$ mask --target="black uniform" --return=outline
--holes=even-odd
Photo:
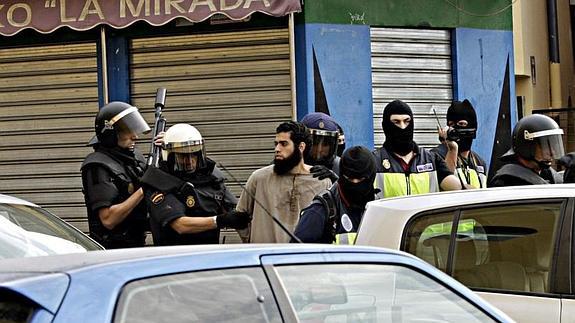
[[[560,175],[552,168],[542,171],[541,175],[526,167],[517,163],[509,163],[500,168],[490,182],[489,187],[517,186],[522,185],[528,185],[549,184],[562,183],[561,175]]]
[[[233,211],[237,203],[235,196],[226,188],[223,175],[212,160],[206,158],[207,166],[203,169],[199,170],[188,177],[179,177],[195,186],[195,194],[188,194],[179,190],[167,191],[162,191],[147,185],[144,186],[145,200],[150,212],[151,221],[150,222],[155,245],[214,244],[219,243],[219,229],[216,229],[194,234],[180,234],[171,228],[170,223],[181,216],[198,217],[214,216]]]
[[[359,208],[347,207],[342,200],[337,182],[331,187],[329,191],[316,196],[310,205],[302,210],[300,214],[300,218],[295,230],[294,235],[298,237],[304,243],[334,243],[337,235],[357,232],[364,210],[363,208]]]
[[[124,220],[111,230],[104,227],[98,214],[99,209],[121,203],[130,197],[138,188],[138,178],[142,173],[142,169],[145,165],[144,157],[137,151],[133,153],[117,148],[95,147],[95,151],[86,157],[81,168],[85,199],[89,222],[90,236],[108,249],[145,246],[145,233],[148,227],[147,213],[145,203],[141,202]]]

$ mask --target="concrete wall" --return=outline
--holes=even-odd
[[[518,0],[513,7],[513,25],[515,60],[516,84],[516,95],[525,97],[525,109],[524,114],[531,114],[532,109],[546,109],[551,107],[550,89],[549,46],[547,18],[547,8],[546,1]],[[557,13],[559,35],[561,94],[562,105],[552,108],[564,108],[569,106],[569,102],[573,100],[574,85],[573,80],[573,55],[571,29],[569,0],[557,0]],[[535,73],[533,73],[531,66],[531,56],[535,61]]]

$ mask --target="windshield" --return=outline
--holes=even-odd
[[[4,258],[25,257],[80,252],[85,252],[91,250],[102,250],[100,246],[75,228],[48,212],[38,207],[13,204],[0,204],[0,259]]]

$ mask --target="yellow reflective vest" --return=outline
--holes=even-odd
[[[446,167],[444,162],[436,155],[422,148],[417,148],[417,153],[413,158],[408,171],[404,171],[399,161],[387,151],[384,147],[380,147],[373,152],[376,159],[377,175],[373,186],[381,191],[377,194],[377,198],[384,198],[408,195],[414,195],[440,191],[437,173],[437,163],[441,162]]]
[[[456,170],[456,174],[461,182],[462,183],[467,184],[475,188],[487,188],[487,167],[485,162],[478,154],[473,151],[470,151],[468,158],[463,158],[460,154],[458,157]],[[439,154],[444,160],[447,152],[446,146],[442,144],[433,149],[432,152]]]

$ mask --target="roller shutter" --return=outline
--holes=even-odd
[[[88,231],[85,206],[81,189],[80,165],[83,159],[92,149],[84,146],[92,135],[93,118],[98,109],[98,95],[96,43],[78,43],[77,44],[55,45],[12,48],[0,48],[0,151],[0,189],[2,193],[16,196],[38,204],[48,209],[84,231]]]
[[[445,113],[452,99],[452,81],[450,31],[441,30],[400,29],[384,28],[371,28],[372,79],[374,126],[374,143],[376,147],[380,146],[384,140],[381,123],[382,119],[382,112],[385,105],[395,99],[399,99],[408,103],[414,112],[415,126],[414,140],[422,147],[432,147],[439,144],[437,133],[437,123],[433,111],[435,109],[443,126],[446,124]]]
[[[270,164],[273,158],[275,129],[280,122],[292,119],[290,76],[290,58],[287,29],[281,29],[218,33],[138,39],[131,40],[131,90],[133,103],[145,112],[144,116],[150,123],[153,119],[153,104],[157,87],[166,87],[168,92],[164,113],[170,126],[175,123],[189,123],[197,127],[206,140],[207,155],[227,168],[243,184],[254,170]],[[228,185],[237,196],[242,188],[227,175]],[[149,145],[146,141],[142,146],[147,151]]]

